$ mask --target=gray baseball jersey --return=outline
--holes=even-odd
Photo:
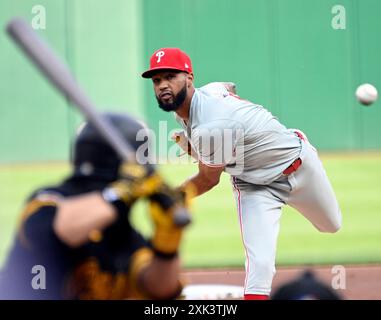
[[[262,185],[266,185],[277,179],[282,173],[299,155],[301,151],[300,139],[283,125],[267,110],[261,106],[240,98],[229,93],[222,83],[211,83],[199,89],[196,89],[191,102],[189,120],[187,124],[176,116],[177,121],[182,125],[198,155],[201,162],[211,166],[217,166],[226,165],[225,171],[233,176],[250,183]]]
[[[245,265],[246,273],[244,289],[245,299],[251,299],[253,295],[269,295],[275,270],[276,244],[280,225],[281,209],[286,203],[302,213],[320,232],[335,232],[341,227],[341,212],[333,190],[316,150],[301,131],[296,129],[287,129],[268,111],[260,106],[230,94],[222,83],[211,83],[195,91],[191,104],[188,124],[177,117],[177,121],[181,124],[198,155],[199,160],[209,165],[225,165],[225,171],[231,174],[233,187],[246,259]],[[302,165],[291,174],[284,174],[284,170],[297,158]]]

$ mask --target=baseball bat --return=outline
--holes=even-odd
[[[32,28],[24,19],[17,17],[10,20],[6,27],[7,32],[14,41],[22,50],[25,54],[63,95],[74,105],[76,105],[89,122],[93,124],[106,141],[111,145],[124,162],[137,163],[136,159],[135,152],[132,148],[123,138],[119,131],[98,112],[96,106],[78,84],[68,67],[38,34]],[[175,215],[174,220],[177,225],[184,226],[190,222],[190,218],[189,213],[185,210],[178,210]]]
[[[71,103],[77,106],[89,122],[91,122],[104,138],[115,150],[122,159],[129,162],[136,162],[135,152],[132,149],[121,136],[119,132],[104,118],[97,112],[94,104],[81,88],[74,78],[68,67],[42,39],[38,35],[24,19],[18,17],[11,20],[7,26],[7,32],[16,43],[50,81]]]

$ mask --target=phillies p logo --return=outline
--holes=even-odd
[[[158,58],[157,61],[158,64],[161,60],[161,59],[165,54],[165,52],[163,51],[158,51],[155,56]]]

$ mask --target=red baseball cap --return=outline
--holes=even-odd
[[[192,73],[192,65],[191,60],[187,54],[178,48],[162,48],[155,51],[152,55],[150,59],[150,69],[142,73],[142,78],[151,78],[154,73],[159,70],[176,70],[185,72]]]

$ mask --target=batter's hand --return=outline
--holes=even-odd
[[[169,210],[164,210],[159,204],[155,202],[151,202],[149,207],[150,215],[154,225],[154,232],[151,241],[152,246],[155,252],[160,256],[171,258],[177,254],[178,248],[180,244],[183,228],[178,226],[174,224],[173,220],[174,216],[173,217],[174,207]]]
[[[153,236],[151,241],[153,248],[157,255],[170,258],[177,254],[180,243],[183,230],[190,222],[190,213],[191,201],[195,194],[195,189],[192,184],[188,184],[182,188],[173,188],[169,187],[163,188],[150,197],[150,214],[155,227]]]
[[[137,199],[151,196],[154,193],[161,188],[164,183],[160,176],[154,171],[149,170],[149,168],[136,164],[132,164],[126,163],[121,166],[120,173],[120,178],[106,187],[102,192],[103,199],[115,207],[118,213],[122,214],[127,212],[128,210]]]

